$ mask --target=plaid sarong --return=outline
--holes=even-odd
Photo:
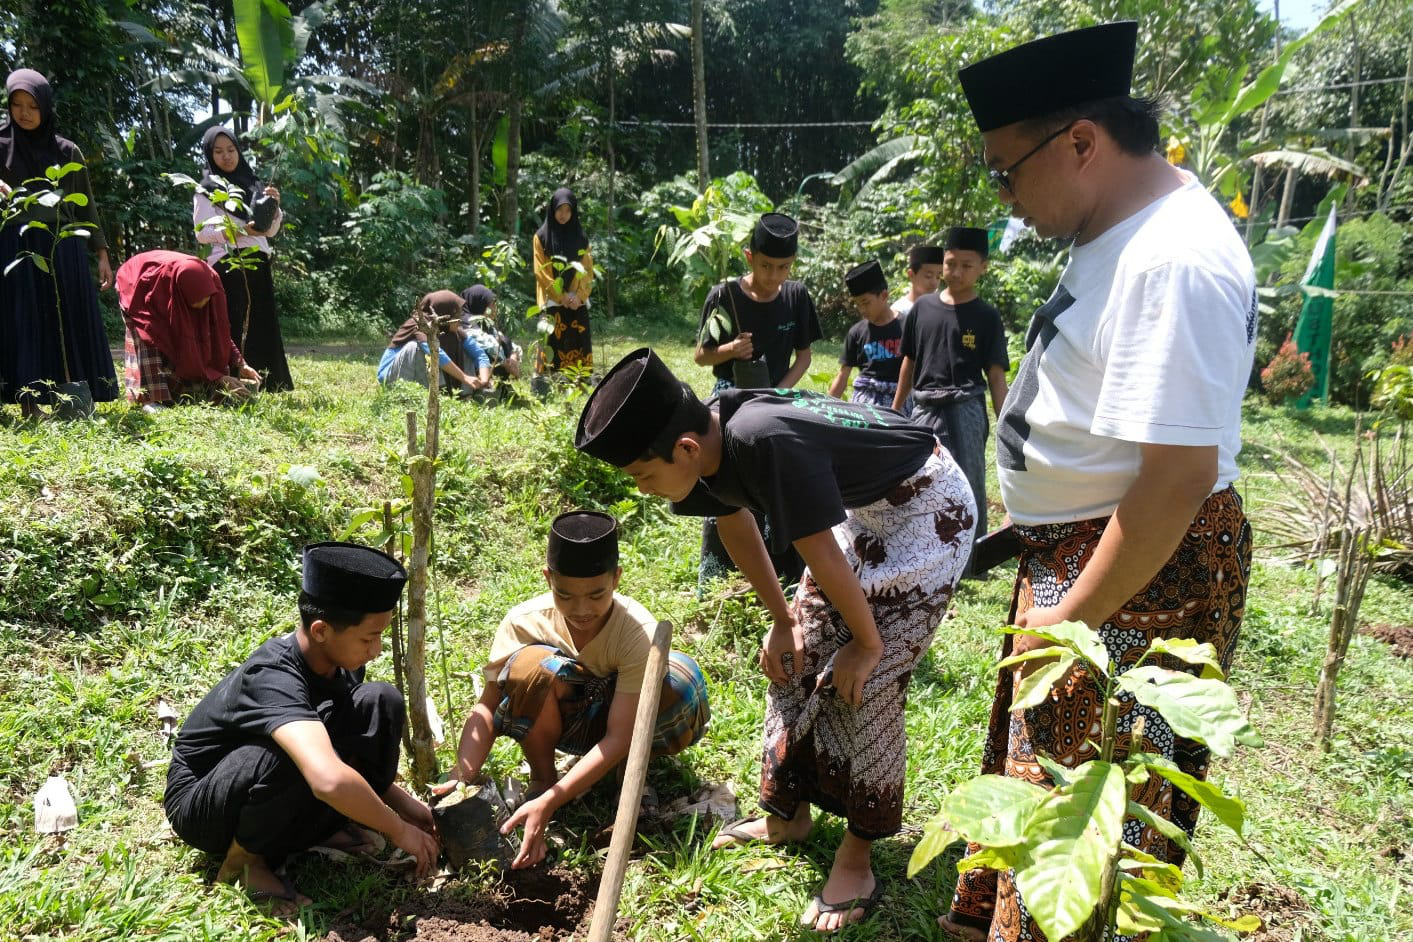
[[[525,645],[507,660],[498,677],[501,699],[494,714],[494,732],[521,741],[544,708],[545,698],[555,691],[554,681],[561,681],[564,694],[557,700],[562,720],[562,732],[557,747],[561,751],[581,756],[604,738],[617,675],[598,678],[577,661],[548,645]],[[695,660],[680,651],[670,651],[659,704],[652,755],[675,755],[701,739],[710,717],[705,679]]]
[[[169,369],[165,359],[158,350],[144,343],[128,328],[125,332],[124,357],[124,381],[127,399],[136,404],[171,402],[174,398],[169,384]]]
[[[170,362],[158,349],[143,342],[129,327],[125,327],[124,340],[124,383],[126,396],[130,402],[140,405],[150,403],[170,403],[181,397],[201,401],[217,401],[223,392],[217,385],[201,382],[186,382],[172,375]],[[236,375],[247,364],[232,346],[232,357],[227,367],[228,375]]]

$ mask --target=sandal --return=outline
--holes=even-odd
[[[856,909],[863,911],[859,919],[841,924],[840,929],[860,923],[869,918],[882,900],[884,889],[881,880],[875,879],[875,888],[868,897],[835,903],[828,903],[823,898],[823,889],[812,897],[812,903],[815,909],[815,921],[822,915],[842,913],[846,916]]]
[[[271,914],[279,918],[283,917],[276,912],[282,903],[292,905],[293,911],[281,915],[288,916],[296,915],[303,906],[298,899],[300,895],[293,885],[288,876],[282,873],[277,872],[273,874],[280,882],[282,887],[280,891],[251,889],[247,886],[242,886],[250,900],[256,904],[272,904],[270,908]]]
[[[719,851],[730,847],[742,847],[754,844],[769,846],[778,846],[792,842],[789,838],[776,841],[770,840],[766,837],[760,837],[746,830],[747,826],[764,820],[761,816],[738,819],[722,827],[717,833],[716,838],[725,837],[731,839],[734,843],[712,848]]]

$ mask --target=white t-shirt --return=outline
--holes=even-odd
[[[1140,443],[1218,447],[1217,492],[1237,478],[1241,403],[1253,360],[1258,308],[1252,263],[1245,246],[1221,207],[1192,176],[1185,184],[1087,243],[1076,247],[1053,295],[1035,314],[1026,337],[1027,352],[1005,402],[997,427],[997,463],[1003,502],[1012,519],[1022,525],[1067,522],[1111,514],[1140,471]]]
[[[906,316],[911,310],[916,301],[908,300],[906,293],[893,301],[890,307],[899,317]]]

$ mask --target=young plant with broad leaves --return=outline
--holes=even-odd
[[[245,310],[242,316],[242,329],[237,347],[244,357],[251,316],[252,296],[249,285],[249,272],[259,267],[260,248],[255,245],[239,246],[238,239],[247,233],[233,213],[251,214],[251,208],[260,193],[245,193],[243,189],[219,175],[213,175],[212,179],[218,187],[214,192],[205,193],[213,206],[227,211],[197,222],[193,228],[198,233],[209,225],[219,227],[227,246],[223,261],[227,269],[239,271],[245,286]],[[204,192],[199,182],[188,175],[179,173],[168,173],[164,175],[173,186],[183,186]]]
[[[92,225],[84,221],[65,221],[64,211],[70,207],[84,207],[88,205],[89,197],[82,191],[66,192],[61,185],[64,178],[83,169],[83,165],[74,162],[46,167],[44,176],[30,179],[10,193],[0,203],[0,227],[22,214],[48,210],[56,216],[52,224],[41,219],[33,218],[24,223],[20,230],[21,237],[31,229],[47,231],[52,235],[47,256],[28,250],[19,251],[0,276],[5,276],[27,258],[47,276],[54,289],[57,332],[65,385],[72,382],[64,327],[63,302],[55,269],[58,250],[62,239],[78,237],[86,239],[91,236]]]
[[[1241,839],[1246,808],[1212,783],[1194,777],[1164,757],[1141,751],[1116,757],[1119,696],[1127,696],[1161,715],[1176,735],[1201,742],[1219,757],[1231,757],[1237,744],[1261,746],[1261,739],[1241,712],[1234,691],[1226,684],[1214,647],[1187,639],[1156,639],[1133,667],[1119,674],[1098,634],[1080,622],[1066,622],[1035,631],[1009,626],[1002,631],[1039,637],[1051,645],[1006,658],[997,665],[1004,671],[1028,663],[1033,670],[1017,684],[1012,710],[1024,710],[1040,705],[1075,666],[1082,665],[1102,694],[1104,707],[1096,759],[1070,769],[1039,753],[1037,760],[1056,784],[1050,788],[999,775],[982,775],[959,786],[944,799],[940,813],[928,823],[908,865],[910,879],[958,837],[981,846],[958,863],[958,872],[980,867],[1011,871],[1029,912],[1049,939],[1098,939],[1146,933],[1150,942],[1214,942],[1231,937],[1222,929],[1250,931],[1261,925],[1255,916],[1225,919],[1180,898],[1182,870],[1123,841],[1123,823],[1130,815],[1184,849],[1201,876],[1203,866],[1186,831],[1129,797],[1154,775],[1190,796]],[[1164,654],[1193,667],[1195,673],[1169,669],[1155,662]],[[1142,742],[1142,716],[1134,722],[1131,742]]]

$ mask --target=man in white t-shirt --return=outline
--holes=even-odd
[[[1043,38],[964,68],[959,77],[984,141],[987,166],[1002,202],[1041,237],[1073,241],[1070,260],[1052,297],[1036,312],[1026,336],[1026,353],[997,423],[997,464],[1003,501],[1022,545],[1014,623],[1032,629],[1076,619],[1098,631],[1114,661],[1128,666],[1158,636],[1212,642],[1224,667],[1231,663],[1250,567],[1250,531],[1234,489],[1242,397],[1252,361],[1257,309],[1252,261],[1224,211],[1193,176],[1168,164],[1159,153],[1157,104],[1129,96],[1137,27],[1125,21]],[[1070,768],[1092,759],[1103,699],[1087,674],[1071,674],[1039,708],[1010,713],[1016,675],[1001,672],[982,770],[1052,785],[1034,757],[1040,752]],[[1044,939],[1016,892],[1012,873],[979,868],[962,873],[944,928],[965,938]],[[1160,716],[1130,700],[1120,702],[1119,730],[1144,717],[1143,749],[1165,756],[1196,778],[1206,775],[1207,750],[1173,733]],[[1197,803],[1165,782],[1143,789],[1142,803],[1190,833],[1196,824]],[[1129,819],[1123,838],[1162,860],[1182,864],[1182,850],[1153,829]],[[1021,635],[1004,652],[1016,655],[1046,643]]]

